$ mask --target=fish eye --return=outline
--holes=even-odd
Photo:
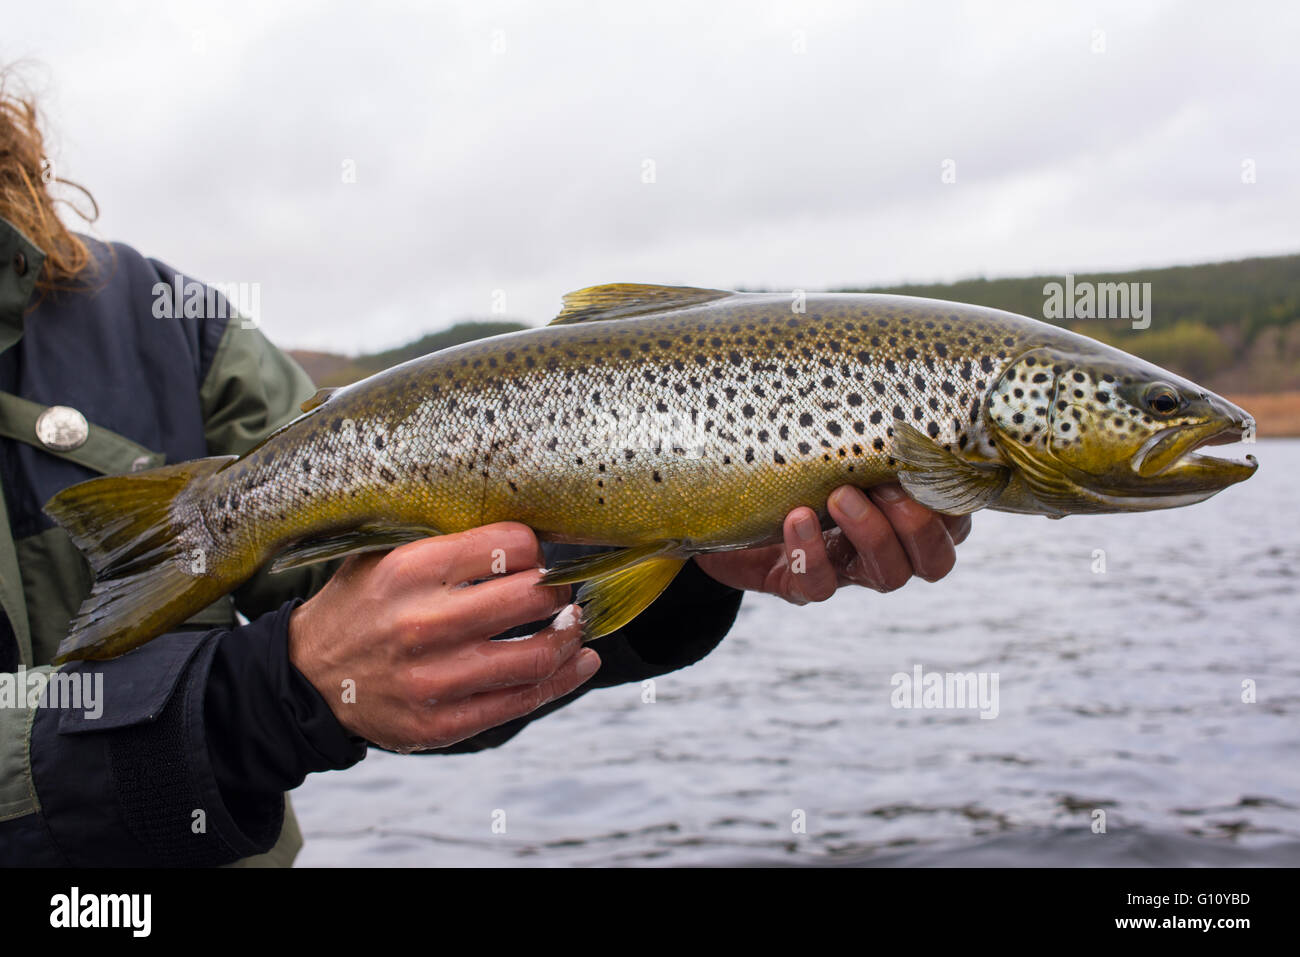
[[[1178,394],[1169,386],[1162,383],[1158,383],[1149,387],[1145,396],[1145,403],[1150,411],[1159,415],[1169,415],[1179,410],[1182,405],[1182,401]]]

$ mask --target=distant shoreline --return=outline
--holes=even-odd
[[[1300,437],[1300,391],[1285,391],[1281,392],[1250,394],[1236,393],[1224,396],[1254,416],[1257,424],[1257,436],[1263,438]]]

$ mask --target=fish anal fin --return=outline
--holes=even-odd
[[[583,641],[591,641],[614,632],[634,619],[652,603],[674,579],[687,560],[683,557],[666,556],[646,559],[602,577],[589,580],[578,591],[576,599],[583,609]]]
[[[540,583],[544,585],[555,585],[572,584],[606,576],[642,561],[675,552],[681,547],[681,543],[674,540],[665,540],[593,554],[558,563],[546,571]]]
[[[934,440],[903,420],[895,420],[893,424],[893,456],[898,462],[898,479],[905,491],[918,502],[938,512],[953,515],[967,514],[992,504],[1008,483],[1011,471],[1004,466],[971,462],[938,445]]]
[[[687,559],[681,552],[681,543],[677,541],[661,541],[588,556],[562,563],[547,571],[541,583],[547,585],[560,585],[584,582],[575,599],[583,606],[583,632],[585,641],[590,641],[613,632],[630,622],[655,600],[675,577]]]
[[[278,555],[270,569],[273,574],[357,553],[391,548],[440,534],[437,530],[428,527],[384,526],[364,525],[338,534],[307,539],[295,544]]]
[[[620,283],[589,287],[564,295],[562,311],[549,325],[567,324],[620,318],[687,307],[734,295],[727,290],[642,284]]]

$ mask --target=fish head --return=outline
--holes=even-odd
[[[1157,366],[1101,344],[1072,349],[1037,348],[1012,361],[994,385],[986,402],[987,420],[996,445],[1015,475],[1020,494],[1036,500],[1047,514],[1140,511],[1197,503],[1253,475],[1258,465],[1253,455],[1234,460],[1201,453],[1202,447],[1253,438],[1255,425],[1251,416],[1233,403]]]

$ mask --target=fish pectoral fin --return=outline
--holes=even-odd
[[[549,325],[566,324],[613,319],[686,307],[734,295],[731,291],[714,289],[622,283],[593,286],[564,295],[562,311]]]
[[[541,584],[558,585],[584,582],[575,599],[583,606],[583,641],[590,641],[613,632],[630,622],[655,600],[671,582],[688,558],[679,553],[681,542],[665,541],[587,556],[559,564],[544,575]]]
[[[315,394],[301,404],[300,409],[301,413],[306,413],[321,406],[335,393],[341,388],[339,387],[320,388]]]
[[[893,456],[899,463],[899,482],[907,493],[918,502],[938,512],[954,515],[967,514],[990,505],[1007,485],[1011,472],[1004,466],[972,463],[941,447],[934,440],[906,422],[895,420],[893,424]]]
[[[308,539],[298,542],[277,556],[270,569],[273,574],[357,553],[392,548],[425,538],[440,535],[438,530],[426,527],[408,527],[363,525],[340,534]]]

